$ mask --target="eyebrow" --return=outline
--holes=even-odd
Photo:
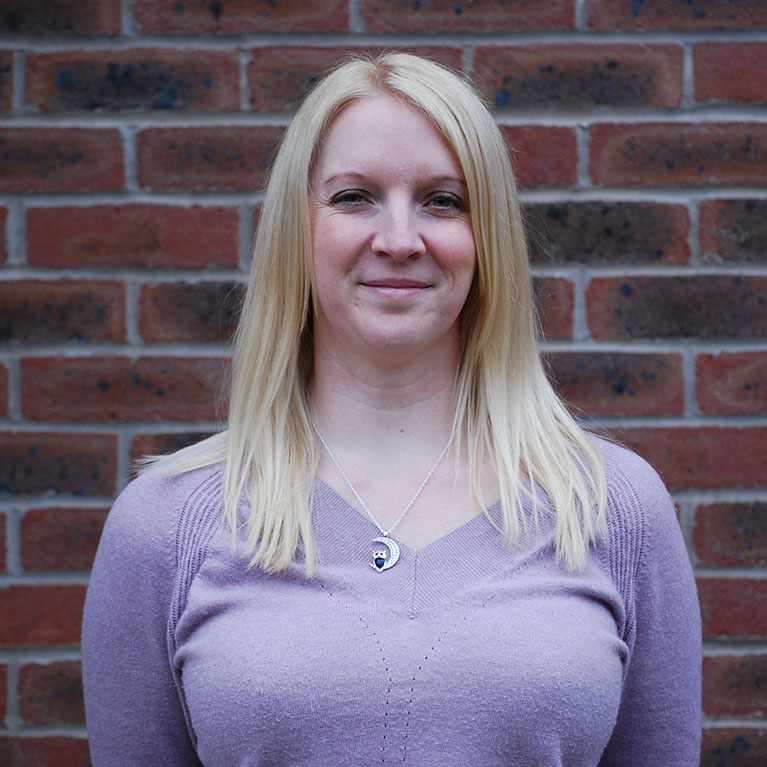
[[[345,171],[331,175],[326,179],[319,180],[320,185],[327,185],[337,181],[346,179],[355,180],[365,180],[369,177],[366,174],[354,171]],[[456,183],[465,188],[468,186],[462,178],[452,175],[439,175],[441,176],[427,177],[423,180],[423,186],[448,182]]]

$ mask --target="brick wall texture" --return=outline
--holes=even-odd
[[[90,565],[108,507],[142,454],[173,450],[218,429],[230,338],[246,273],[251,238],[272,156],[293,110],[316,76],[350,52],[403,49],[429,56],[468,75],[485,95],[509,143],[520,181],[550,373],[574,409],[648,458],[672,490],[699,584],[704,628],[703,767],[767,765],[767,209],[767,4],[761,0],[455,0],[276,0],[267,3],[238,0],[5,0],[0,9],[0,764],[13,765],[88,765],[78,647],[81,610]]]

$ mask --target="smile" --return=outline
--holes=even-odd
[[[411,279],[399,278],[382,278],[384,279],[363,280],[360,284],[366,287],[386,289],[401,290],[424,289],[430,287],[429,283]]]

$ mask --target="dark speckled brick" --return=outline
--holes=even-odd
[[[10,110],[11,106],[13,71],[13,59],[11,51],[0,51],[0,112],[6,112]]]
[[[152,283],[142,286],[140,301],[140,330],[145,342],[218,342],[230,339],[235,328],[242,289],[237,284],[229,282],[204,282],[200,283]]]
[[[595,353],[580,352],[553,352],[546,355],[552,379],[561,395],[570,405],[589,414],[614,416],[663,415],[681,414],[684,407],[684,384],[681,354],[619,353],[615,352]]]
[[[273,0],[255,2],[251,0],[134,0],[133,5],[135,17],[142,32],[152,34],[181,34],[263,32],[324,32],[348,30],[348,0]]]
[[[124,184],[123,150],[121,134],[116,129],[40,127],[15,126],[0,128],[0,191],[83,191],[120,189]]]
[[[752,28],[767,25],[767,4],[762,0],[585,0],[584,11],[587,27],[594,30],[633,29],[701,29],[732,28]]]
[[[219,415],[218,398],[228,366],[227,359],[208,357],[144,357],[134,360],[123,357],[45,357],[24,359],[21,363],[22,389],[22,410],[27,419],[48,421],[173,420],[214,419]]]
[[[681,102],[683,82],[683,52],[680,45],[624,45],[578,45],[482,46],[477,49],[474,62],[474,80],[489,102],[497,108],[548,107],[632,106],[671,107]]]
[[[239,109],[239,67],[234,51],[138,49],[128,50],[70,51],[29,55],[27,62],[27,100],[44,111],[114,109]]]
[[[703,260],[710,263],[725,262],[748,263],[767,263],[767,199],[739,199],[737,200],[708,200],[700,204],[700,247]]]
[[[767,338],[767,276],[696,275],[687,277],[663,276],[602,277],[593,279],[586,292],[588,323],[592,335],[598,339],[662,338],[681,337],[707,339],[726,338],[745,340]]]
[[[767,728],[756,726],[707,727],[703,732],[700,767],[763,767],[767,762]]]
[[[0,283],[0,304],[4,308],[0,315],[0,342],[37,343],[76,342],[119,342],[125,339],[125,297],[123,284],[116,281],[83,281],[67,280],[53,281],[19,280]]]
[[[703,659],[703,711],[710,716],[760,716],[767,707],[765,703],[765,689],[767,685],[767,655],[761,655],[708,657]]]
[[[473,0],[363,0],[359,0],[360,13],[368,30],[376,32],[432,32],[446,30],[488,30],[571,29],[574,25],[574,0]]]
[[[139,181],[142,186],[155,189],[252,189],[264,186],[283,131],[282,127],[270,125],[258,126],[222,125],[213,127],[179,128],[149,128],[140,132],[137,139],[139,174]]]
[[[80,663],[76,661],[60,661],[46,664],[27,664],[20,669],[19,680],[19,710],[22,718],[26,724],[41,725],[85,724],[85,716],[83,699],[82,678]]]
[[[534,263],[547,264],[576,263],[677,264],[686,263],[689,258],[688,232],[689,228],[689,216],[684,206],[657,203],[588,202],[584,203],[563,202],[525,205],[525,213],[531,258]]]
[[[110,496],[116,491],[117,437],[111,434],[61,433],[36,432],[32,433],[14,433],[2,432],[0,436],[0,453],[4,457],[0,464],[0,498],[4,494],[38,494],[46,492],[56,492],[76,495],[99,496]]]
[[[0,33],[37,35],[116,35],[120,32],[121,0],[4,0],[0,6]]]
[[[590,127],[590,172],[594,183],[602,185],[673,186],[763,184],[767,162],[767,125],[760,123],[663,123],[650,122],[633,124],[603,123]]]

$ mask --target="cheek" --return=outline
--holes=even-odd
[[[462,229],[461,231],[455,232],[453,237],[449,240],[450,244],[450,266],[457,279],[462,283],[467,281],[470,283],[473,277],[476,267],[476,251],[475,242],[471,230]]]

